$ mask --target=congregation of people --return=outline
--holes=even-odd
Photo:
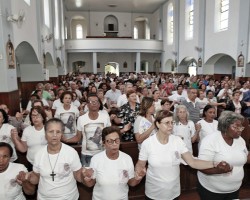
[[[60,199],[77,200],[79,196],[77,182],[81,183],[88,187],[94,187],[92,199],[97,200],[128,200],[129,186],[137,186],[145,176],[145,200],[165,200],[178,199],[181,194],[180,173],[180,165],[188,165],[192,168],[197,169],[198,183],[197,190],[201,200],[238,199],[240,189],[244,175],[244,165],[250,162],[250,154],[245,141],[241,136],[244,126],[244,121],[250,119],[250,80],[243,81],[238,78],[232,79],[225,75],[221,80],[214,80],[212,75],[197,76],[166,74],[123,74],[119,77],[114,74],[99,75],[79,73],[73,73],[66,76],[56,84],[52,82],[45,83],[38,83],[31,94],[27,107],[13,116],[8,115],[11,105],[6,105],[0,102],[0,199],[13,200],[26,199],[26,196],[35,195],[38,200]],[[139,151],[138,160],[135,166],[130,156],[119,149],[122,142],[126,142],[137,141]],[[26,153],[27,163],[25,167],[18,158],[18,152]],[[194,155],[193,143],[198,143],[198,155]],[[81,145],[80,157],[72,145]]]

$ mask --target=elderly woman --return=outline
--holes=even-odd
[[[134,126],[134,130],[135,138],[138,144],[138,148],[140,149],[141,143],[150,136],[154,134],[155,134],[155,130],[154,119],[153,114],[155,113],[154,102],[153,98],[149,97],[144,97],[140,106],[140,112],[138,116],[135,121]]]
[[[90,169],[87,169],[83,172],[84,182],[88,187],[94,186],[93,195],[92,200],[128,200],[128,186],[134,186],[138,184],[141,180],[145,174],[145,170],[142,170],[142,174],[138,174],[134,172],[134,167],[133,162],[130,156],[120,151],[119,152],[120,140],[120,131],[118,127],[113,126],[107,127],[102,130],[102,139],[105,150],[93,156],[92,161],[91,159]]]
[[[46,146],[47,142],[45,138],[44,123],[45,125],[46,118],[46,114],[43,108],[39,106],[36,106],[32,108],[30,113],[29,116],[31,124],[31,125],[25,128],[22,135],[22,138],[19,137],[16,129],[11,130],[11,136],[17,150],[24,153],[27,152],[26,156],[29,163],[28,170],[31,171],[34,160],[35,155],[42,147]]]
[[[184,142],[190,153],[193,154],[192,143],[194,143],[197,139],[199,131],[195,129],[195,126],[193,121],[189,120],[189,113],[187,110],[186,106],[182,105],[178,105],[175,110],[174,117],[175,122],[173,130],[173,134],[180,137]]]
[[[225,162],[221,162],[218,164],[212,161],[203,161],[198,159],[194,159],[181,138],[172,134],[173,126],[174,123],[172,113],[165,111],[159,111],[156,116],[155,121],[155,125],[158,130],[156,134],[148,138],[142,143],[141,150],[139,154],[139,159],[137,163],[138,169],[143,169],[148,161],[148,168],[146,176],[146,182],[145,189],[146,199],[150,200],[153,199],[161,200],[172,199],[177,199],[180,194],[180,171],[179,166],[182,158],[185,162],[193,168],[197,169],[220,168],[222,171],[227,172],[231,170],[229,165]]]
[[[33,168],[33,172],[26,174],[27,180],[34,185],[38,185],[38,192],[37,199],[48,199],[59,200],[63,199],[72,200],[78,200],[79,194],[77,187],[76,181],[82,182],[82,169],[79,157],[77,152],[71,147],[62,143],[61,138],[64,132],[64,125],[61,120],[56,118],[52,118],[45,123],[45,134],[48,144],[44,147],[36,154]]]
[[[65,126],[64,133],[62,139],[65,143],[70,142],[70,139],[75,136],[77,131],[76,128],[76,121],[79,116],[79,112],[78,108],[74,105],[72,104],[73,96],[72,92],[68,91],[64,91],[66,92],[63,92],[60,98],[60,99],[63,104],[62,106],[57,108],[54,117],[57,118],[58,118],[62,120]]]
[[[226,106],[226,110],[229,110],[243,115],[244,117],[244,112],[247,108],[247,106],[245,102],[244,101],[240,101],[240,97],[241,93],[238,89],[238,92],[237,90],[233,92],[232,96],[232,100],[229,100],[229,101]]]
[[[6,112],[2,109],[0,109],[0,142],[4,142],[10,144],[13,149],[13,153],[12,156],[10,160],[12,162],[16,160],[17,158],[17,156],[15,148],[13,141],[11,137],[11,131],[15,129],[17,133],[17,129],[13,126],[8,123],[8,116]]]
[[[242,125],[244,118],[240,114],[230,111],[224,111],[221,115],[218,120],[218,130],[220,131],[205,137],[202,142],[199,151],[199,159],[210,161],[218,161],[222,160],[228,162],[232,169],[231,173],[225,174],[219,174],[222,172],[217,168],[202,170],[198,171],[198,178],[199,182],[198,189],[199,194],[202,200],[237,199],[239,198],[239,189],[242,183],[242,180],[244,176],[244,172],[243,167],[246,162],[250,162],[250,157],[244,140],[241,136],[241,132],[245,129]]]
[[[128,90],[126,95],[127,95],[128,102],[122,106],[121,105],[120,112],[117,116],[120,120],[120,121],[116,119],[115,120],[118,125],[122,120],[124,126],[121,130],[122,135],[122,139],[125,141],[133,141],[134,139],[134,133],[133,129],[135,120],[139,112],[140,108],[140,104],[138,103],[137,102],[137,96],[135,91],[133,90]]]

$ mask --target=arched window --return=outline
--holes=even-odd
[[[168,44],[173,44],[174,27],[174,20],[173,5],[171,2],[168,6],[168,12],[167,27],[167,40]]]
[[[43,1],[44,3],[43,7],[44,13],[44,23],[49,29],[50,25],[50,9],[49,0],[45,0]]]
[[[228,28],[229,11],[229,0],[220,0],[220,7],[219,5],[220,9],[220,28],[221,32],[223,30],[227,30]]]
[[[82,39],[83,37],[83,31],[82,26],[83,25],[80,24],[76,25],[76,39]]]
[[[186,4],[185,17],[185,32],[186,40],[193,39],[194,23],[194,0],[186,0]]]
[[[135,24],[134,29],[134,39],[138,39],[138,28]]]

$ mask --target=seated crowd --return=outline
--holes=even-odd
[[[26,199],[24,194],[29,195],[36,194],[37,199],[69,199],[75,200],[79,198],[76,181],[90,187],[94,187],[92,198],[96,200],[113,200],[128,199],[128,186],[134,186],[140,183],[143,177],[146,176],[145,189],[145,199],[177,199],[180,195],[180,164],[188,165],[193,168],[198,170],[198,192],[202,200],[221,199],[238,199],[240,186],[244,177],[243,165],[250,162],[250,155],[245,142],[241,136],[244,120],[250,117],[250,81],[242,82],[238,79],[230,79],[227,75],[221,80],[215,80],[209,76],[198,76],[172,75],[161,74],[157,76],[130,73],[118,77],[114,74],[108,74],[103,77],[99,75],[74,74],[68,75],[57,85],[53,83],[38,83],[31,95],[26,109],[22,112],[17,112],[15,116],[9,116],[9,105],[0,104],[0,199]],[[120,143],[134,141],[138,142],[139,156],[135,168],[131,157],[119,150]],[[19,163],[16,151],[26,153],[28,163],[27,167]],[[192,143],[198,142],[198,159],[193,154]],[[77,153],[70,145],[81,144],[81,158]]]

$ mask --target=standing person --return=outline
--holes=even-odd
[[[111,89],[106,92],[105,97],[107,98],[108,102],[108,106],[111,107],[117,107],[117,101],[119,97],[120,96],[122,95],[120,90],[116,89],[116,84],[115,82],[111,82],[110,85]]]
[[[11,136],[11,131],[16,128],[15,127],[9,124],[8,121],[8,116],[6,112],[2,109],[0,109],[0,142],[4,142],[10,144],[13,149],[13,153],[11,158],[10,161],[12,162],[16,160],[17,160],[17,156],[14,143],[13,142]]]
[[[35,156],[38,151],[42,148],[47,145],[47,142],[45,138],[45,134],[44,125],[46,121],[46,114],[43,109],[43,108],[38,106],[32,108],[29,116],[31,124],[31,125],[25,128],[23,132],[21,140],[19,137],[16,129],[11,130],[11,136],[17,150],[24,153],[27,152],[26,156],[29,163],[28,170],[31,171]]]
[[[34,193],[35,187],[26,180],[22,181],[19,180],[19,173],[22,172],[27,172],[27,170],[24,165],[10,162],[13,153],[13,149],[12,148],[8,143],[0,142],[0,195],[0,199],[3,200],[24,200],[26,199],[23,193],[23,191],[28,195],[30,195]]]
[[[140,183],[141,180],[145,174],[146,170],[142,170],[142,174],[138,174],[134,170],[133,162],[130,156],[120,151],[119,152],[120,140],[120,131],[118,127],[113,126],[107,127],[102,130],[102,139],[104,146],[105,150],[93,156],[92,161],[91,159],[90,169],[86,169],[83,173],[84,180],[83,182],[89,187],[95,186],[94,187],[92,200],[128,200],[128,192],[129,186],[134,186]]]
[[[133,132],[134,127],[134,123],[137,116],[139,112],[140,108],[140,104],[138,103],[137,102],[137,96],[135,91],[133,90],[128,90],[126,95],[127,95],[128,102],[125,104],[120,108],[120,112],[114,120],[117,124],[123,122],[124,127],[121,129],[122,137],[123,141],[133,141],[134,139],[134,130]]]
[[[244,101],[240,101],[240,97],[241,93],[238,89],[238,91],[234,91],[232,95],[232,100],[229,100],[226,106],[226,110],[229,110],[240,114],[244,116],[245,116],[245,115],[244,111],[247,109],[247,105]]]
[[[136,119],[134,125],[134,131],[136,142],[137,140],[139,150],[140,150],[141,144],[142,142],[150,136],[156,133],[155,132],[154,118],[153,116],[155,112],[154,103],[154,102],[153,98],[149,97],[144,97],[140,106],[140,110],[139,114]]]
[[[219,131],[204,138],[201,144],[199,151],[199,159],[210,161],[214,160],[215,161],[223,160],[227,162],[231,166],[232,172],[225,174],[220,174],[224,172],[217,168],[210,169],[206,169],[198,171],[198,178],[199,182],[198,187],[198,192],[200,196],[201,200],[217,200],[226,199],[224,200],[239,199],[239,189],[242,183],[242,179],[244,178],[244,171],[243,167],[246,162],[250,163],[250,155],[246,147],[246,144],[244,140],[241,136],[241,134],[244,129],[242,125],[244,118],[243,116],[237,113],[230,111],[224,111],[221,115],[218,120],[218,129]]]
[[[160,91],[158,90],[154,90],[152,94],[152,98],[154,99],[155,113],[157,113],[160,109],[161,111],[161,102],[162,100],[160,98]]]
[[[227,173],[231,170],[229,165],[225,162],[221,162],[218,164],[211,161],[203,161],[198,159],[194,159],[181,138],[172,134],[173,126],[173,117],[171,112],[165,111],[159,111],[155,119],[155,125],[158,130],[156,134],[148,138],[142,143],[141,150],[139,154],[139,159],[136,166],[142,171],[148,161],[148,167],[146,177],[146,183],[145,188],[146,200],[150,200],[155,199],[160,200],[173,199],[177,199],[180,194],[180,171],[179,167],[182,157],[185,162],[193,168],[198,169],[219,168]]]
[[[60,140],[64,132],[64,125],[61,120],[56,118],[52,118],[46,122],[45,127],[45,134],[48,144],[44,147],[36,154],[33,168],[33,172],[27,173],[27,180],[34,185],[38,185],[38,192],[37,199],[47,199],[60,200],[64,199],[71,200],[78,200],[79,194],[77,187],[76,181],[82,182],[82,169],[79,157],[77,152],[71,147],[62,143]]]
[[[211,105],[206,105],[203,111],[203,119],[202,119],[196,123],[199,124],[200,124],[201,128],[199,134],[199,147],[201,143],[201,142],[207,135],[214,134],[216,132],[217,132],[218,125],[218,121],[216,120],[215,119],[216,115],[216,111],[215,107]]]
[[[100,101],[97,96],[96,94],[89,94],[88,98],[87,99],[88,112],[78,118],[77,125],[77,135],[70,139],[71,142],[80,142],[82,138],[81,162],[82,161],[82,166],[88,167],[90,163],[90,161],[93,155],[102,151],[102,144],[101,135],[102,129],[106,127],[111,125],[109,116],[103,112],[100,112]]]
[[[188,91],[188,98],[187,96],[186,100],[182,100],[181,103],[181,104],[186,106],[188,111],[190,115],[190,120],[191,120],[196,124],[200,119],[200,109],[197,102],[196,101],[197,93],[197,89],[193,88],[189,88]]]
[[[71,141],[70,139],[74,137],[77,134],[76,125],[77,118],[79,117],[79,112],[78,108],[74,105],[72,103],[73,96],[72,92],[68,91],[64,91],[66,92],[63,92],[60,98],[61,101],[63,105],[62,106],[57,108],[54,117],[57,118],[58,118],[62,120],[65,126],[64,133],[62,138],[62,142],[63,141],[67,143],[71,143]]]
[[[174,117],[175,124],[174,125],[173,130],[173,134],[179,136],[184,142],[190,153],[193,154],[192,143],[193,143],[197,140],[198,136],[198,134],[200,130],[196,130],[193,121],[189,120],[189,114],[186,107],[183,105],[178,105],[175,110]]]

